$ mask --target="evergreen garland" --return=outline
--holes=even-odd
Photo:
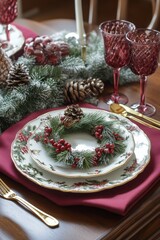
[[[107,66],[104,60],[104,52],[102,40],[100,36],[93,32],[88,36],[87,56],[85,65],[81,58],[81,49],[79,45],[74,38],[68,39],[65,38],[67,32],[62,32],[52,36],[55,40],[60,41],[64,41],[68,43],[70,47],[70,55],[64,59],[60,64],[56,66],[50,65],[41,66],[35,65],[35,61],[34,57],[27,57],[24,55],[18,58],[15,63],[22,63],[29,69],[30,81],[27,86],[18,86],[15,88],[8,89],[4,86],[1,86],[0,91],[0,133],[14,123],[20,120],[27,114],[41,109],[48,108],[57,107],[65,105],[63,90],[66,83],[66,81],[76,79],[86,79],[89,77],[95,78],[99,78],[103,81],[106,81],[112,83],[113,81],[112,71],[110,67]],[[137,81],[137,77],[129,69],[125,68],[121,71],[120,84],[124,84],[128,82]],[[85,101],[93,104],[97,104],[97,98],[90,98]]]
[[[105,116],[102,116],[96,113],[88,113],[83,116],[79,121],[73,124],[70,128],[66,128],[62,121],[63,117],[59,118],[58,116],[50,118],[49,122],[45,122],[43,125],[33,137],[36,142],[41,142],[43,146],[47,152],[53,159],[53,161],[61,162],[68,166],[74,168],[87,169],[94,166],[105,165],[109,164],[110,160],[115,156],[124,152],[126,146],[123,142],[124,140],[120,133],[113,124],[113,122],[108,122],[105,120]],[[81,132],[87,133],[95,137],[99,146],[93,151],[83,151],[83,152],[72,150],[71,144],[64,140],[66,135]]]

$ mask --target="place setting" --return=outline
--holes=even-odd
[[[63,112],[58,110],[45,114],[26,124],[24,128],[19,131],[11,147],[11,155],[16,168],[24,175],[31,180],[45,187],[67,192],[94,192],[103,190],[121,185],[135,178],[146,167],[150,160],[150,142],[146,135],[136,126],[122,117],[117,117],[116,115],[109,113],[108,114],[104,111],[95,110],[94,112],[103,116],[106,122],[115,121],[115,125],[118,124],[118,129],[115,130],[123,133],[124,141],[124,148],[121,154],[115,156],[111,154],[111,160],[103,160],[104,164],[100,163],[100,165],[95,167],[93,160],[89,158],[88,162],[82,164],[84,156],[80,156],[84,151],[84,155],[89,155],[89,147],[94,158],[93,152],[97,151],[99,155],[100,153],[98,149],[102,150],[106,145],[99,146],[96,142],[95,144],[93,137],[87,142],[88,135],[84,132],[84,136],[80,134],[75,135],[75,139],[71,140],[74,136],[69,137],[69,132],[67,136],[68,142],[73,142],[73,150],[75,155],[71,152],[70,159],[67,160],[67,158],[57,161],[52,157],[49,154],[41,142],[37,141],[38,135],[43,133],[42,137],[44,142],[44,135],[47,134],[43,132],[45,128],[51,129],[48,125],[48,118],[52,118],[54,116],[58,117]],[[83,110],[90,115],[90,119],[92,119],[92,110],[85,108]],[[64,154],[68,154],[68,150],[62,150],[55,158],[59,155]],[[76,158],[80,157],[79,162],[74,163],[73,156]],[[143,150],[145,154],[139,158],[139,152]],[[22,141],[23,137],[26,140],[30,134],[29,141]],[[110,151],[109,145],[103,150]],[[54,148],[53,147],[50,142],[48,147]],[[91,166],[86,168],[89,164],[90,161]],[[35,174],[31,175],[34,169]],[[104,154],[103,159],[107,158]],[[26,132],[28,128],[30,132]],[[77,163],[77,167],[73,166]],[[130,131],[131,127],[134,130]],[[60,144],[58,139],[57,144]]]
[[[157,109],[145,101],[145,88],[147,77],[155,72],[158,66],[158,61],[160,34],[157,30],[139,29],[132,23],[122,20],[111,20],[101,23],[99,27],[99,33],[93,32],[86,36],[81,20],[76,21],[81,23],[76,37],[65,32],[58,33],[51,36],[32,36],[25,39],[22,32],[11,26],[9,42],[15,46],[12,40],[13,32],[17,34],[16,39],[20,39],[18,46],[11,50],[6,50],[1,46],[0,51],[1,65],[3,69],[0,74],[0,99],[1,103],[0,112],[0,140],[1,172],[30,190],[39,194],[62,206],[83,205],[102,208],[124,216],[159,179],[159,150],[157,142],[159,138],[160,122],[151,118]],[[122,78],[123,84],[140,81],[140,102],[129,106],[129,96],[119,93],[119,83]],[[21,49],[24,53],[16,59],[11,60],[10,56]],[[108,83],[112,83],[114,94],[106,91]],[[106,109],[98,104],[102,98]],[[123,198],[123,203],[119,200]]]

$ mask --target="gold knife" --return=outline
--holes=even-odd
[[[136,111],[135,111],[129,107],[125,105],[121,104],[119,105],[121,106],[129,113],[133,115],[144,119],[158,127],[160,127],[160,121],[153,119],[140,113]]]

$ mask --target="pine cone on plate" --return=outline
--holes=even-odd
[[[104,84],[102,81],[102,80],[94,78],[95,79],[89,78],[85,80],[78,80],[80,81],[75,80],[68,82],[67,83],[65,87],[64,92],[65,98],[68,103],[75,103],[81,101],[82,101],[86,98],[90,96],[97,96],[102,92],[104,88]]]
[[[9,72],[7,82],[8,87],[12,87],[25,84],[29,84],[28,83],[30,80],[29,72],[25,65],[23,64],[14,64],[16,65],[12,66]]]
[[[68,128],[70,127],[77,122],[81,121],[80,120],[84,115],[83,111],[82,110],[79,106],[78,104],[74,105],[67,106],[66,110],[64,112],[64,118],[63,116],[61,120],[63,124],[63,125]]]

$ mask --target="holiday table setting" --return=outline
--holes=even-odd
[[[109,105],[105,103],[106,93],[112,92],[112,69],[106,63],[104,59],[104,48],[101,35],[93,31],[86,36],[84,32],[81,7],[75,0],[75,7],[77,27],[77,33],[76,37],[65,31],[53,34],[49,36],[44,35],[40,36],[23,26],[12,23],[12,28],[20,37],[19,47],[15,46],[14,51],[9,52],[3,41],[0,51],[1,65],[0,84],[0,166],[1,178],[15,191],[37,207],[58,219],[59,225],[53,229],[46,226],[29,212],[10,201],[0,198],[1,210],[0,220],[2,228],[2,239],[9,235],[10,240],[14,235],[16,239],[37,239],[39,234],[37,229],[41,229],[42,239],[48,239],[54,236],[57,239],[79,239],[80,233],[83,239],[115,239],[119,236],[121,240],[131,235],[143,237],[153,233],[157,234],[160,196],[159,182],[160,178],[160,157],[159,144],[160,128],[149,127],[135,121],[131,121],[120,115],[110,112]],[[120,79],[120,91],[128,96],[128,107],[139,98],[139,86],[138,77],[127,66],[121,70]],[[156,108],[156,112],[153,118],[160,120],[160,108],[158,100],[159,93],[158,88],[159,84],[158,79],[160,68],[149,78],[146,94],[147,98]],[[152,231],[141,231],[142,227],[148,229],[152,223]],[[9,41],[13,43],[12,37]]]

